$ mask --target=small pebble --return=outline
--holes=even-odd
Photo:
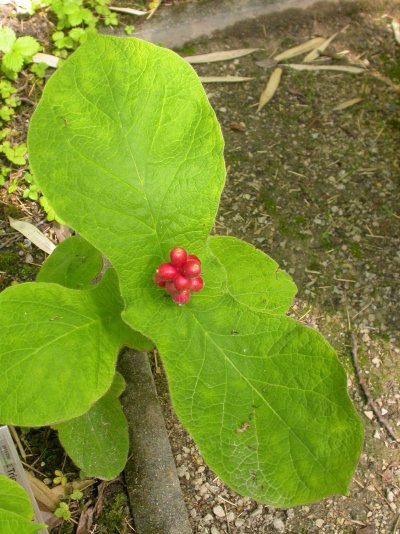
[[[318,528],[322,528],[324,524],[324,520],[322,519],[317,519],[315,522],[315,523]]]
[[[281,519],[277,518],[273,520],[273,527],[279,532],[284,532],[285,530],[285,525],[283,521]]]
[[[177,470],[178,477],[180,477],[180,478],[184,476],[185,476],[185,474],[187,470],[186,466],[183,466],[183,465],[177,468]]]
[[[209,513],[205,516],[204,515],[203,522],[205,523],[209,523],[213,521],[214,520],[213,516]]]
[[[213,511],[216,517],[222,518],[225,517],[225,512],[221,505],[218,505],[213,508]]]
[[[211,534],[220,534],[220,532],[217,528],[213,526],[211,529]]]
[[[229,511],[227,515],[227,521],[229,522],[233,522],[235,519],[235,513],[233,511]]]

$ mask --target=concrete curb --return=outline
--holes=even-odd
[[[128,421],[130,445],[130,455],[124,472],[127,484],[127,488],[137,534],[192,534],[192,533],[175,466],[147,354],[126,349],[120,354],[118,368],[126,380],[126,388],[121,398],[121,402]]]
[[[213,32],[224,29],[241,21],[255,18],[260,16],[295,8],[303,9],[315,4],[318,0],[205,0],[198,2],[178,5],[165,10],[161,10],[134,33],[134,37],[149,41],[170,48],[180,47],[189,42],[203,36],[210,36]],[[121,30],[113,30],[112,35],[127,35]]]

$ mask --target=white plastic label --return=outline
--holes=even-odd
[[[24,471],[15,446],[8,428],[7,426],[0,426],[0,473],[15,481],[23,487],[30,497],[35,517],[35,522],[40,523],[44,523],[41,514],[29,483],[28,482],[25,477]],[[48,534],[48,529],[43,529],[38,532],[41,534]]]

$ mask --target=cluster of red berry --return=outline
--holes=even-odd
[[[201,263],[199,258],[194,255],[188,255],[186,250],[181,247],[174,247],[170,252],[170,256],[171,262],[160,264],[153,279],[158,286],[165,288],[167,292],[171,295],[174,302],[180,305],[188,302],[190,298],[191,292],[198,292],[203,288],[204,282],[200,275],[201,271]]]

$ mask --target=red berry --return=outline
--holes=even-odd
[[[190,285],[189,289],[194,292],[198,292],[199,291],[203,288],[204,284],[203,279],[199,276],[195,278],[192,278],[190,281]]]
[[[201,264],[201,262],[199,258],[195,255],[187,255],[187,261],[192,260],[192,261],[196,261],[200,266]]]
[[[169,263],[162,263],[158,268],[156,274],[161,279],[165,281],[167,281],[174,280],[179,273],[178,272],[177,268]]]
[[[201,267],[199,263],[195,260],[189,260],[183,265],[182,270],[184,275],[189,278],[195,278],[199,276],[201,271]]]
[[[174,281],[174,284],[177,290],[180,290],[178,291],[189,289],[190,283],[189,279],[180,274],[178,274]]]
[[[169,281],[165,283],[165,288],[168,293],[173,296],[177,294],[178,292],[178,290],[176,289],[174,281]]]
[[[175,247],[170,251],[170,255],[171,263],[176,267],[180,267],[186,262],[187,258],[187,253],[185,249],[181,247]]]
[[[183,291],[181,292],[176,294],[172,297],[174,302],[180,305],[184,304],[188,302],[190,298],[190,292],[188,291]]]
[[[165,287],[166,282],[160,278],[158,274],[156,274],[153,278],[154,282],[160,287]]]

